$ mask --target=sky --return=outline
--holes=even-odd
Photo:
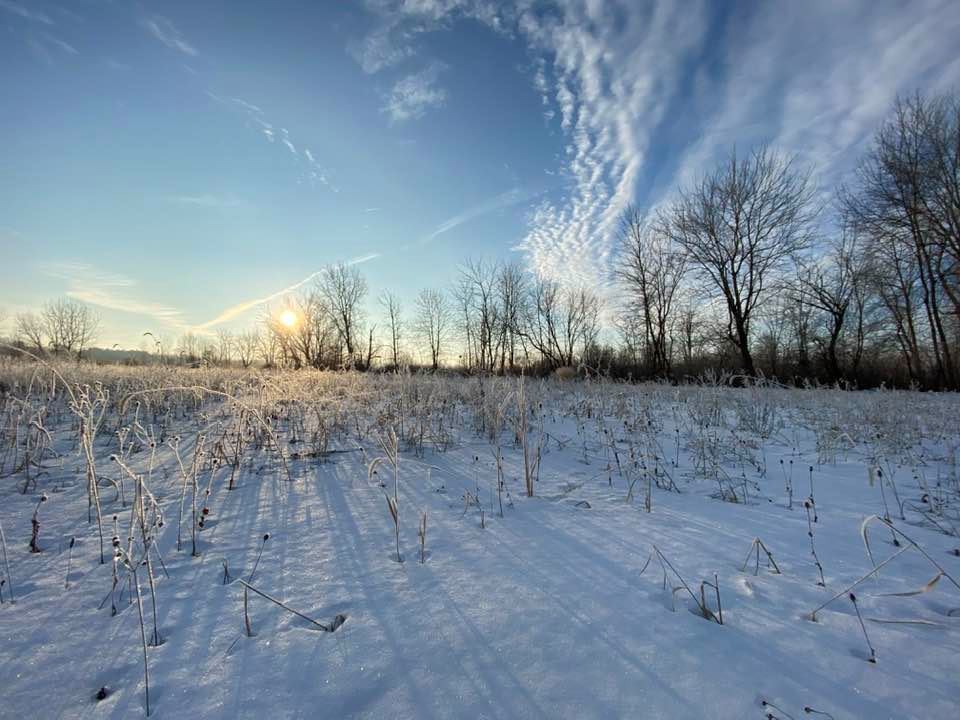
[[[609,288],[616,219],[628,203],[654,209],[732,150],[765,142],[811,167],[824,201],[850,174],[898,94],[957,91],[960,81],[960,3],[955,0],[858,0],[741,2],[610,0],[385,0],[312,2],[224,0],[0,0],[0,313],[9,332],[13,316],[62,295],[93,304],[104,318],[98,344],[138,347],[146,330],[172,339],[182,333],[242,329],[333,262],[354,263],[368,279],[372,299],[389,287],[409,304],[422,287],[448,287],[465,259],[516,260],[532,271],[574,285]]]

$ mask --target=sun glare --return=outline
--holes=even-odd
[[[297,315],[293,311],[289,310],[285,310],[280,314],[279,319],[282,325],[288,328],[294,327],[297,323]]]

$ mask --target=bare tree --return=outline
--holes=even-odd
[[[177,346],[177,352],[182,362],[195,362],[199,360],[203,349],[201,340],[199,336],[192,332],[187,332],[182,335],[178,341]]]
[[[99,332],[101,323],[101,315],[87,306],[75,303],[72,318],[73,329],[72,338],[75,344],[78,362],[82,357],[82,353],[96,338]]]
[[[258,350],[262,361],[265,367],[270,368],[275,367],[280,361],[283,356],[280,340],[278,336],[268,328],[266,332],[258,333],[259,341]]]
[[[672,245],[669,235],[660,228],[651,226],[637,208],[631,204],[622,214],[618,233],[620,248],[616,274],[627,295],[628,311],[640,317],[644,336],[643,353],[647,371],[654,375],[669,374],[671,359],[669,350],[670,326],[673,317],[674,301],[687,267],[686,259],[682,251]]]
[[[783,361],[787,353],[788,345],[788,329],[794,329],[794,340],[802,334],[796,332],[796,306],[787,298],[781,296],[776,298],[774,302],[765,303],[764,311],[758,316],[761,325],[756,343],[755,358],[760,360],[763,368],[774,376],[778,376],[783,370]],[[803,345],[801,340],[798,344]]]
[[[511,262],[500,265],[497,281],[500,327],[500,372],[504,371],[505,367],[514,368],[517,360],[517,347],[522,338],[521,325],[525,310],[525,304],[528,298],[527,276],[518,263]]]
[[[372,325],[368,331],[367,346],[365,356],[362,360],[362,369],[370,369],[375,361],[379,359],[381,347],[380,343],[375,342],[376,325]]]
[[[100,315],[83,303],[67,298],[45,303],[38,318],[42,335],[55,354],[69,354],[76,353],[77,359],[81,359],[83,351],[95,337],[100,325]]]
[[[357,353],[360,349],[358,345],[358,337],[362,343],[363,308],[362,304],[368,290],[367,283],[356,267],[341,263],[327,268],[320,277],[318,289],[326,303],[329,314],[346,351],[348,364],[358,360]]]
[[[69,346],[71,338],[70,321],[69,316],[71,311],[67,300],[62,299],[45,303],[40,312],[40,317],[44,334],[53,353],[57,355],[63,352],[70,353]]]
[[[390,348],[392,364],[393,368],[399,368],[400,344],[402,339],[403,331],[402,306],[398,297],[389,291],[385,291],[379,298],[379,302],[387,316],[387,320],[390,343]]]
[[[333,326],[329,307],[326,303],[324,296],[314,290],[289,299],[287,311],[295,319],[293,325],[279,328],[288,338],[288,351],[295,356],[295,366],[323,368],[332,338],[336,335],[336,330]]]
[[[260,333],[255,329],[240,333],[236,338],[235,346],[237,351],[237,356],[243,368],[249,368],[253,363],[256,357],[261,340]]]
[[[32,312],[25,312],[16,314],[15,323],[15,333],[18,340],[31,348],[41,355],[44,352],[46,347],[46,341],[43,322],[37,314]]]
[[[600,300],[596,294],[586,289],[565,288],[555,281],[539,277],[531,286],[527,317],[524,323],[524,335],[546,363],[552,368],[575,365],[586,349],[594,343],[599,332]]]
[[[451,310],[446,297],[441,291],[430,289],[423,289],[416,298],[417,315],[412,326],[416,333],[429,347],[431,360],[431,366],[435,371],[438,367],[449,328],[451,315]]]
[[[499,357],[503,335],[501,331],[503,315],[499,301],[498,284],[499,266],[494,263],[469,260],[460,268],[460,279],[453,289],[460,316],[461,328],[465,341],[466,355],[465,359],[467,367],[476,367],[484,371],[493,371]]]
[[[865,272],[855,233],[844,229],[837,240],[831,243],[828,252],[813,262],[799,269],[796,280],[789,291],[794,301],[816,309],[822,315],[823,335],[813,333],[813,340],[820,346],[829,380],[834,381],[842,379],[846,373],[845,363],[842,357],[842,341],[848,322],[848,314],[856,299],[856,290]]]
[[[236,339],[231,331],[224,329],[220,329],[217,333],[217,360],[220,365],[228,366],[232,362],[234,350],[236,346]]]
[[[808,173],[798,171],[792,158],[783,158],[761,146],[743,160],[734,152],[719,167],[690,189],[682,191],[664,226],[669,235],[686,253],[695,269],[725,300],[728,318],[727,336],[739,352],[744,371],[749,374],[756,373],[750,347],[751,324],[756,310],[768,292],[771,278],[810,244],[813,213],[811,209],[812,187]]]
[[[928,346],[932,355],[934,380],[940,385],[957,387],[960,374],[957,364],[956,330],[960,321],[960,103],[954,98],[925,99],[919,96],[907,100],[897,99],[892,115],[876,134],[873,146],[858,168],[856,187],[841,190],[841,200],[848,217],[864,235],[871,237],[881,282],[877,285],[896,327],[896,334],[912,377],[923,380],[924,366],[920,345]],[[897,289],[898,297],[892,296],[890,284]],[[922,309],[922,317],[913,313]]]
[[[702,333],[704,322],[696,303],[690,298],[689,293],[685,293],[680,302],[677,312],[677,318],[674,328],[674,339],[679,348],[679,356],[688,371],[692,369],[694,362],[702,350],[704,343],[702,337]]]

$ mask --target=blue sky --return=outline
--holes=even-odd
[[[8,317],[64,294],[95,304],[105,319],[99,344],[138,345],[145,329],[172,337],[185,331],[247,326],[286,289],[299,285],[330,262],[359,262],[375,296],[386,287],[409,299],[421,288],[446,286],[465,258],[519,259],[531,269],[566,281],[600,287],[609,282],[613,224],[627,201],[653,208],[732,148],[766,141],[812,165],[825,198],[850,171],[897,93],[954,91],[960,84],[960,4],[954,0],[807,2],[586,1],[388,0],[312,2],[40,0],[0,0],[0,134],[0,306]]]

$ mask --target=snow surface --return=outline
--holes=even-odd
[[[343,393],[335,376],[320,385],[340,405],[326,404],[336,455],[287,460],[294,481],[287,481],[275,451],[248,449],[235,490],[226,490],[228,469],[217,470],[198,557],[176,550],[176,520],[182,482],[172,451],[160,445],[151,488],[166,509],[159,545],[169,577],[155,566],[161,646],[148,648],[151,717],[162,718],[445,718],[816,718],[805,707],[839,718],[960,718],[960,615],[960,592],[943,576],[931,591],[906,598],[879,595],[921,589],[938,571],[912,547],[854,590],[878,661],[873,665],[852,602],[844,595],[809,620],[809,612],[872,569],[859,532],[864,517],[885,512],[878,481],[871,483],[867,466],[883,457],[903,502],[923,505],[920,477],[953,498],[945,523],[957,512],[958,397],[949,395],[536,382],[526,381],[534,409],[528,441],[544,443],[535,497],[524,497],[522,453],[508,419],[501,435],[505,474],[504,517],[499,516],[493,447],[471,405],[479,380],[406,379],[403,393],[420,382],[422,394],[448,398],[447,448],[426,441],[421,455],[401,441],[399,505],[402,563],[398,563],[385,494],[393,489],[391,469],[383,464],[368,478],[369,463],[381,453],[375,423],[401,386],[387,379],[354,379]],[[111,563],[100,565],[96,526],[88,525],[84,467],[67,414],[49,420],[61,458],[48,458],[37,487],[22,495],[23,473],[0,482],[0,508],[16,602],[0,604],[0,717],[135,718],[144,714],[143,661],[137,607],[124,594],[117,617],[101,602],[111,588]],[[903,522],[887,487],[891,518],[954,578],[960,578],[960,558],[950,554],[960,542],[907,508]],[[344,613],[346,624],[329,634],[253,594],[249,601],[253,638],[244,633],[242,584],[223,584],[223,559],[234,577],[248,578],[262,543],[265,549],[251,584],[323,624]],[[167,435],[178,432],[187,458],[199,430],[229,424],[233,409],[215,397],[198,410],[174,413]],[[724,625],[703,618],[671,572],[666,581],[654,545],[698,595],[701,580],[719,579]],[[646,480],[638,481],[628,504],[628,478],[638,476],[640,456],[672,477],[680,492],[653,487],[651,512],[645,512]],[[818,587],[804,507],[812,464],[817,516],[813,532],[827,587]],[[100,474],[115,477],[116,437],[103,428],[96,443]],[[747,484],[747,503],[720,500],[715,472]],[[877,562],[896,552],[889,531],[874,522],[869,535]],[[510,408],[517,380],[487,380],[483,393]],[[783,574],[771,573],[764,558],[741,569],[755,536],[770,550]],[[40,511],[40,554],[29,553],[30,519],[42,490],[49,496]],[[101,489],[106,519],[119,512],[123,529],[129,515],[106,483]],[[427,512],[426,563],[419,562],[416,526]],[[142,447],[126,457],[136,472],[146,472],[148,451]],[[789,510],[783,472],[793,464],[794,501]],[[303,446],[287,443],[282,417],[276,423],[288,456]],[[76,537],[68,588],[64,581],[71,537]],[[931,624],[880,624],[871,619],[923,620]],[[482,510],[466,504],[479,487]],[[706,604],[717,611],[713,590],[706,588]],[[613,435],[622,468],[610,454]]]

